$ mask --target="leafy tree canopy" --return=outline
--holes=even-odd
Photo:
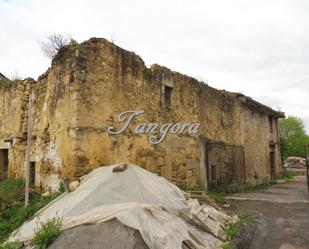
[[[281,136],[281,148],[282,158],[285,159],[290,156],[294,156],[305,157],[305,151],[304,147],[305,145],[309,145],[309,137],[306,133],[305,128],[303,121],[299,118],[294,116],[289,116],[288,118],[280,120],[279,123],[280,132]]]

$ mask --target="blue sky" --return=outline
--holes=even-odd
[[[71,35],[79,42],[94,37],[114,38],[116,44],[141,56],[148,66],[157,63],[207,82],[214,87],[243,93],[276,109],[280,109],[290,115],[296,115],[303,119],[309,133],[309,36],[308,32],[309,18],[309,1],[303,0],[215,0],[196,0],[192,1],[174,0],[166,1],[117,0],[109,1],[89,0],[85,1],[77,0],[0,0],[0,71],[10,77],[31,77],[36,78],[50,66],[50,60],[43,56],[37,41],[52,33],[66,33]]]

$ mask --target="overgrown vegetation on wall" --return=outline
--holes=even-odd
[[[293,116],[289,116],[288,118],[280,120],[279,123],[281,139],[281,148],[282,158],[283,160],[287,158],[287,157],[294,156],[305,157],[305,151],[304,147],[305,145],[309,145],[309,137],[306,133],[304,123],[300,118]]]
[[[6,88],[10,87],[11,83],[11,81],[9,79],[3,78],[1,79],[0,80],[0,88]]]
[[[54,34],[49,35],[44,39],[46,40],[39,41],[40,46],[42,51],[44,55],[51,59],[52,59],[62,50],[66,47],[69,46],[74,46],[78,44],[77,41],[70,36],[69,35],[61,34],[54,33]]]
[[[13,179],[7,179],[0,181],[0,245],[4,242],[12,232],[22,225],[25,221],[32,217],[37,211],[47,205],[51,201],[60,194],[53,194],[49,196],[44,197],[34,191],[30,191],[30,204],[26,209],[24,206],[24,179],[11,180]]]

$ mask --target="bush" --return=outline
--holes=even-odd
[[[227,227],[226,232],[230,239],[234,239],[238,237],[239,235],[239,228],[237,223],[235,224],[229,224]]]
[[[44,223],[41,223],[41,227],[35,232],[35,236],[32,242],[32,245],[37,249],[44,249],[51,245],[52,243],[60,234],[61,233],[62,219],[58,217],[56,217]]]
[[[0,88],[9,88],[10,87],[12,82],[8,79],[4,78],[2,79],[0,79]]]
[[[284,171],[281,171],[278,177],[278,179],[291,179],[297,175],[297,173],[292,171],[282,170]]]
[[[37,211],[45,206],[55,198],[60,194],[54,194],[47,197],[43,197],[36,193],[32,191],[30,193],[30,202],[27,208],[24,207],[24,180],[22,179],[12,180],[14,179],[6,179],[0,182],[0,244],[4,242],[11,233],[18,228],[27,220],[33,216]]]
[[[7,179],[0,181],[0,199],[4,202],[12,202],[16,201],[16,198],[20,197],[20,194],[22,198],[23,196],[23,194],[25,182],[24,179]]]
[[[8,243],[0,245],[0,249],[21,249],[22,247],[20,243]]]
[[[234,247],[229,243],[225,244],[222,246],[222,249],[234,249]]]
[[[227,200],[225,198],[227,195],[227,193],[222,192],[210,191],[208,192],[210,197],[217,203],[223,204],[227,203]]]

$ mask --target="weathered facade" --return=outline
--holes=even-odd
[[[0,176],[9,175],[13,177],[21,177],[24,173],[24,168],[28,115],[28,98],[31,91],[34,95],[32,111],[33,115],[33,124],[31,154],[31,176],[37,187],[57,189],[60,180],[72,180],[99,166],[123,162],[130,162],[141,166],[156,174],[160,175],[181,186],[202,188],[237,185],[249,181],[262,182],[279,173],[280,167],[280,148],[278,126],[278,118],[284,117],[283,113],[275,111],[241,94],[217,90],[192,78],[157,65],[147,68],[141,58],[133,53],[122,49],[104,39],[93,38],[88,41],[62,49],[53,60],[51,68],[36,81],[29,79],[12,82],[11,86],[0,88]],[[184,134],[170,134],[158,145],[149,144],[148,134],[135,134],[133,130],[135,125],[143,122],[155,122],[161,124],[172,122],[200,123],[199,133],[194,135]],[[119,126],[116,122],[119,114],[128,110],[144,110],[143,115],[135,118],[123,134],[112,135],[107,132],[107,127],[112,125]]]

